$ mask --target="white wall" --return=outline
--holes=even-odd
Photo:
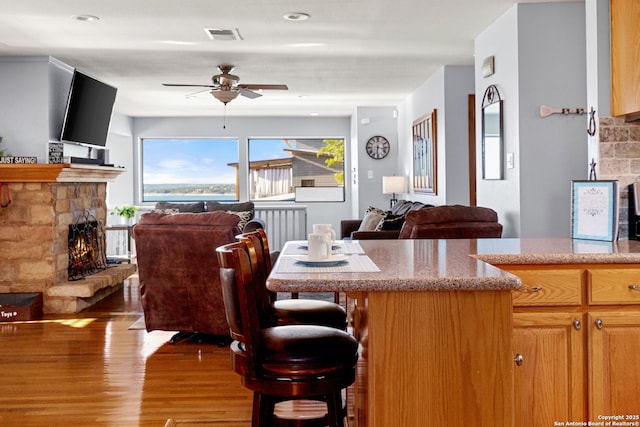
[[[513,153],[515,160],[514,169],[505,169],[505,180],[482,180],[480,158],[477,163],[478,169],[477,204],[497,210],[504,227],[503,237],[570,236],[570,184],[572,179],[586,179],[587,152],[586,115],[555,115],[545,118],[540,118],[539,109],[541,104],[562,108],[586,108],[586,37],[584,4],[577,2],[558,3],[517,4],[477,37],[475,50],[476,62],[476,105],[479,112],[484,91],[489,84],[497,84],[504,102],[505,153]],[[479,69],[483,58],[495,55],[495,75],[483,80]],[[479,114],[476,126],[477,134],[477,152],[481,154],[481,123]]]
[[[240,185],[240,200],[248,200],[248,176],[247,163],[248,151],[247,142],[249,138],[272,137],[296,138],[309,137],[345,138],[347,154],[351,149],[351,121],[350,117],[318,118],[247,117],[227,119],[225,130],[219,118],[193,117],[191,118],[133,118],[134,163],[136,167],[132,185],[135,189],[140,181],[139,171],[137,167],[140,158],[139,141],[143,138],[166,137],[230,137],[239,139]],[[314,223],[330,223],[338,231],[340,219],[351,218],[351,178],[345,180],[346,202],[327,202],[306,203],[309,227]],[[351,164],[347,157],[345,164],[348,178]],[[140,204],[141,194],[133,194],[135,203]]]

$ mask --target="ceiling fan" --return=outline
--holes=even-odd
[[[180,87],[202,87],[207,88],[214,97],[225,105],[234,99],[240,94],[249,98],[255,98],[263,96],[255,90],[288,90],[287,85],[281,84],[239,84],[239,77],[229,73],[234,70],[234,65],[222,64],[217,67],[220,72],[212,77],[213,84],[209,85],[189,84],[172,84],[164,83],[163,86]]]

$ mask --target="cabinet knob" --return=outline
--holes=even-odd
[[[603,321],[600,319],[596,319],[594,323],[595,323],[595,325],[598,329],[602,329],[603,327]]]
[[[640,285],[633,284],[628,286],[630,290],[640,291]]]
[[[573,321],[573,325],[576,330],[580,330],[582,325],[581,326],[581,321],[578,319],[574,319]]]
[[[517,366],[522,366],[524,360],[522,355],[520,354],[516,354],[515,358],[514,356],[514,361]]]

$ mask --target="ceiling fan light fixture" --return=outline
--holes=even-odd
[[[308,13],[300,12],[291,12],[284,14],[283,17],[285,20],[292,21],[303,21],[307,20],[311,17]]]
[[[235,99],[239,94],[240,93],[236,91],[226,90],[212,90],[211,92],[212,96],[221,102],[226,105],[229,102]]]

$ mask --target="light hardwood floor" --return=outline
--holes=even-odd
[[[173,332],[129,330],[129,326],[142,315],[137,292],[137,280],[135,276],[125,282],[125,288],[78,315],[49,316],[41,322],[0,323],[0,427],[63,426],[136,426],[163,427],[168,420],[250,420],[251,393],[242,386],[239,378],[231,369],[228,347],[220,348],[216,344],[185,342],[174,345],[167,343]],[[184,425],[218,425],[189,423]]]

